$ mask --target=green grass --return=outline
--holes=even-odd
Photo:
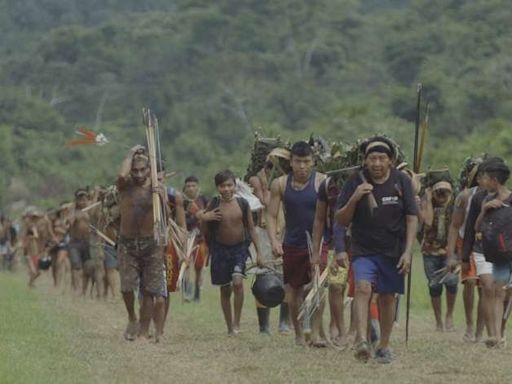
[[[5,273],[0,273],[0,383],[74,383],[87,382],[79,378],[85,378],[90,370],[89,366],[72,354],[69,347],[72,343],[72,328],[77,320],[74,314],[64,313],[56,311],[55,307],[47,305],[41,298],[41,293],[28,288],[25,281],[18,276]]]
[[[200,304],[182,304],[178,293],[173,295],[170,315],[163,342],[157,345],[143,341],[127,342],[121,337],[127,320],[121,299],[101,301],[61,294],[51,287],[49,276],[41,276],[34,291],[26,288],[26,275],[0,274],[0,383],[201,383],[370,383],[433,383],[461,381],[465,384],[503,383],[512,372],[510,365],[512,354],[511,348],[499,351],[488,351],[483,344],[466,344],[462,342],[464,323],[461,297],[458,298],[455,320],[457,333],[436,333],[420,254],[416,253],[413,266],[413,291],[409,348],[404,347],[405,309],[405,298],[402,303],[399,327],[393,331],[392,345],[398,359],[391,365],[384,367],[372,362],[365,365],[355,361],[350,350],[341,352],[330,349],[319,350],[295,347],[292,335],[284,336],[276,334],[278,310],[271,311],[271,325],[274,336],[268,337],[258,335],[255,306],[250,290],[251,278],[245,284],[246,296],[242,320],[242,332],[237,338],[227,337],[220,307],[218,290],[209,284],[209,276],[205,276],[203,299]]]

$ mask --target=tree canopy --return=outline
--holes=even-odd
[[[199,175],[208,190],[214,172],[229,166],[242,175],[247,165],[254,131],[293,140],[305,138],[314,132],[327,138],[351,142],[360,137],[377,132],[389,134],[410,154],[413,137],[416,83],[422,82],[431,109],[428,148],[424,164],[435,167],[447,165],[455,172],[465,157],[485,150],[512,160],[512,31],[509,27],[512,11],[505,0],[411,0],[389,1],[361,0],[338,1],[246,0],[153,0],[141,2],[130,0],[89,1],[65,0],[0,0],[0,126],[1,140],[0,197],[4,203],[21,198],[55,201],[67,196],[80,185],[112,183],[127,148],[144,141],[141,108],[149,105],[159,117],[163,151],[168,169]],[[64,144],[81,125],[104,133],[112,142],[103,147],[64,148]]]

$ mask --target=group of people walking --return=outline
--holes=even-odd
[[[510,309],[509,293],[512,279],[512,216],[509,211],[512,197],[505,184],[511,172],[505,162],[498,157],[472,158],[465,163],[457,186],[447,172],[427,172],[421,184],[418,177],[398,164],[396,145],[386,137],[376,136],[362,142],[359,148],[362,163],[341,178],[316,171],[313,149],[309,142],[298,141],[283,155],[290,164],[290,172],[276,176],[275,165],[269,161],[247,181],[258,204],[251,203],[239,191],[240,180],[229,170],[220,171],[213,177],[218,196],[208,200],[201,194],[197,177],[188,176],[181,192],[165,184],[165,170],[160,169],[158,186],[151,182],[149,157],[141,146],[132,147],[123,162],[117,179],[115,197],[106,214],[100,214],[110,192],[99,189],[92,195],[78,190],[70,218],[63,220],[63,213],[72,206],[64,204],[52,221],[36,212],[27,212],[23,237],[32,285],[38,274],[37,259],[51,241],[56,280],[60,277],[60,268],[68,263],[72,272],[82,271],[84,293],[87,286],[88,260],[101,260],[104,271],[119,268],[121,290],[128,316],[128,323],[124,336],[128,340],[147,338],[161,339],[170,304],[169,295],[180,288],[186,301],[200,301],[204,266],[209,263],[212,284],[220,287],[220,303],[229,336],[236,336],[240,330],[244,294],[243,281],[249,271],[263,272],[265,268],[280,269],[286,294],[280,309],[279,332],[286,333],[293,329],[296,345],[347,347],[350,336],[354,336],[354,355],[364,363],[373,357],[378,363],[390,363],[394,358],[390,345],[390,338],[397,316],[398,300],[404,292],[404,279],[410,269],[415,241],[419,239],[437,331],[454,331],[453,312],[460,277],[464,285],[463,296],[466,319],[465,342],[481,341],[487,329],[486,346],[505,347],[505,325]],[[166,225],[175,228],[168,242],[163,242],[155,236],[155,200],[162,204]],[[270,335],[269,308],[256,300],[260,333]],[[350,295],[351,323],[348,330],[344,323],[345,291]],[[108,246],[115,245],[115,265],[93,255],[96,250],[103,255],[108,254]],[[328,333],[323,326],[324,301],[329,302],[330,318]],[[442,316],[442,295],[444,287],[447,298],[446,316]],[[474,319],[474,293],[479,297],[476,325]],[[137,297],[140,302],[140,311],[135,310]],[[312,293],[319,299],[311,303]],[[314,311],[304,310],[314,304]],[[93,270],[100,269],[95,261]]]

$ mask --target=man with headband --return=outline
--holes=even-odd
[[[163,333],[165,296],[167,296],[164,279],[164,266],[163,249],[156,242],[154,238],[153,219],[153,201],[152,194],[154,190],[158,190],[164,202],[167,201],[164,189],[160,186],[151,185],[149,159],[144,153],[144,147],[137,145],[131,149],[122,164],[117,183],[119,192],[120,226],[120,236],[118,248],[120,277],[121,277],[121,290],[129,318],[129,322],[124,337],[128,340],[134,340],[137,336],[148,338],[148,330],[152,315],[155,322],[155,343]],[[141,285],[143,296],[140,312],[140,329],[134,307],[135,297],[134,292]]]
[[[344,186],[338,199],[338,208],[335,219],[342,225],[351,226],[352,238],[351,247],[355,286],[354,304],[356,327],[356,338],[355,357],[365,363],[370,357],[370,349],[367,336],[369,302],[373,291],[379,294],[379,299],[381,338],[375,352],[375,360],[380,363],[390,363],[393,357],[388,345],[395,316],[395,294],[404,294],[404,275],[409,271],[412,254],[412,247],[417,233],[417,207],[411,181],[406,175],[394,168],[395,151],[392,143],[384,137],[377,136],[365,141],[360,148],[364,158],[364,168],[350,178]]]
[[[446,275],[440,272],[447,269],[447,243],[449,226],[453,204],[453,196],[450,174],[445,174],[440,178],[429,183],[422,197],[421,204],[422,234],[421,249],[423,256],[423,262],[436,323],[436,331],[454,331],[453,318],[453,313],[458,287],[458,275],[451,273]],[[447,307],[444,325],[442,318],[442,299],[443,286],[446,291],[446,299]]]

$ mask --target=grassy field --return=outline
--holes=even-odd
[[[405,310],[402,306],[400,323],[393,334],[393,347],[398,359],[389,366],[381,366],[373,362],[362,364],[355,361],[350,350],[341,352],[331,349],[318,350],[295,346],[291,335],[260,336],[257,332],[257,321],[248,281],[246,287],[246,300],[242,322],[242,332],[237,338],[227,337],[220,309],[217,290],[206,284],[203,300],[200,304],[182,304],[179,295],[174,296],[170,317],[163,342],[157,345],[144,341],[125,342],[121,336],[127,321],[121,299],[101,301],[61,294],[51,287],[49,276],[42,276],[38,282],[36,291],[27,289],[25,275],[0,273],[0,383],[268,383],[442,383],[454,381],[466,383],[508,383],[512,371],[512,347],[498,351],[487,350],[483,344],[464,344],[461,339],[464,329],[462,303],[460,299],[457,304],[456,319],[457,333],[435,333],[420,257],[414,263],[414,277],[411,336],[408,350],[404,346]],[[272,327],[276,329],[278,312],[272,312]]]

